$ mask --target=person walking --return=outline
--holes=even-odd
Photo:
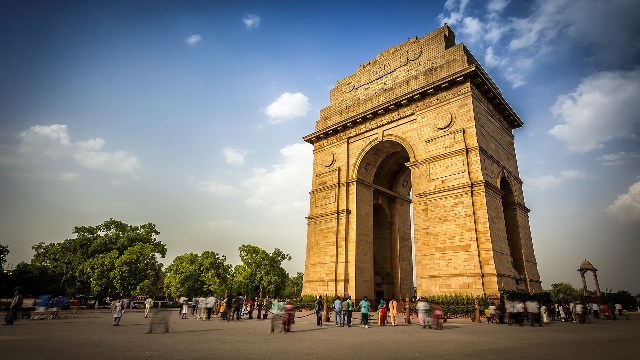
[[[427,327],[431,328],[431,325],[427,322],[428,316],[428,312],[430,308],[430,307],[426,299],[427,298],[422,297],[418,300],[417,307],[420,325],[422,325],[423,329]]]
[[[283,328],[283,333],[286,333],[291,331],[291,327],[295,322],[295,308],[292,301],[290,300],[289,299],[284,307]]]
[[[209,294],[205,301],[206,313],[206,319],[210,321],[211,317],[215,304],[215,298],[210,294]]]
[[[321,327],[322,325],[322,319],[324,304],[322,300],[321,296],[317,296],[317,299],[314,305],[316,315],[316,319],[317,327]]]
[[[231,321],[233,304],[233,299],[231,294],[230,294],[226,297],[223,312],[223,317],[227,322]]]
[[[13,324],[17,317],[17,313],[20,308],[21,308],[23,303],[23,299],[21,295],[20,296],[20,291],[21,290],[17,289],[14,292],[14,298],[13,298],[9,308],[9,312],[8,317],[5,322],[4,325],[13,325]]]
[[[238,294],[234,300],[233,307],[233,314],[235,314],[235,318],[239,321],[241,318],[241,314],[244,304],[244,298],[243,298],[241,293],[238,293]]]
[[[188,298],[184,297],[180,299],[182,300],[181,310],[181,318],[183,319],[187,319],[188,311]]]
[[[360,322],[361,320],[361,327],[366,328],[368,328],[368,319],[370,304],[367,300],[367,296],[365,296],[361,302],[359,304],[361,317]]]
[[[531,299],[525,302],[527,303],[525,304],[529,319],[530,324],[533,328],[537,322],[541,328],[543,326],[539,321],[538,317],[539,315],[539,311],[540,307],[538,302],[534,299]]]
[[[113,322],[113,326],[118,326],[122,317],[123,311],[124,311],[123,307],[123,303],[121,299],[119,297],[118,300],[113,302],[111,310],[112,310],[113,315],[114,319]]]
[[[194,296],[191,300],[192,300],[191,309],[191,315],[197,315],[198,299],[198,298]]]
[[[271,306],[271,310],[270,310],[272,314],[271,321],[271,327],[269,333],[273,335],[275,328],[275,323],[280,317],[281,312],[283,308],[283,303],[278,299],[274,299]]]
[[[397,326],[397,320],[396,316],[397,312],[397,302],[393,296],[389,302],[389,313],[390,319],[392,326]]]
[[[151,297],[147,297],[147,298],[145,301],[145,318],[147,318],[150,310],[152,308],[153,304],[153,300]]]

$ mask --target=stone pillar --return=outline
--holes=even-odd
[[[592,271],[592,272],[594,279],[596,290],[596,294],[597,296],[601,296],[601,292],[599,287],[599,283],[597,277],[597,273],[594,271]]]
[[[588,291],[586,282],[585,278],[585,274],[584,271],[581,271],[580,274],[582,282],[584,296],[588,296]]]

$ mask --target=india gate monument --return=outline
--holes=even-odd
[[[414,38],[384,51],[338,83],[330,92],[330,105],[321,110],[313,133],[303,138],[314,146],[313,174],[309,214],[303,294],[325,294],[350,295],[354,298],[402,298],[414,295],[414,254],[417,296],[456,293],[493,296],[503,289],[521,289],[531,293],[541,291],[541,286],[517,162],[512,131],[524,124],[503,97],[500,91],[464,44],[456,44],[453,31],[446,25],[421,38]]]

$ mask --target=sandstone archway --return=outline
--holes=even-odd
[[[357,72],[339,81],[330,94],[330,105],[322,110],[314,132],[303,139],[314,145],[314,170],[308,218],[307,247],[303,293],[349,295],[355,298],[403,297],[413,295],[412,246],[415,253],[415,285],[418,295],[458,293],[495,295],[502,289],[542,290],[528,220],[516,158],[512,130],[522,126],[522,122],[503,97],[500,91],[463,44],[456,44],[453,32],[447,25],[421,38],[414,38],[384,51],[374,59],[360,66]],[[411,206],[413,206],[414,240],[411,244]]]

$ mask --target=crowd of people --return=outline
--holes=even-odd
[[[591,323],[593,319],[616,320],[619,316],[628,318],[628,314],[621,304],[591,303],[566,301],[540,305],[536,299],[530,299],[524,302],[519,299],[511,299],[503,301],[496,300],[490,303],[484,314],[487,323],[495,323],[524,326],[526,322],[531,326],[541,326],[552,321],[571,322],[581,324]],[[288,333],[295,322],[295,306],[291,300],[245,298],[241,293],[218,298],[210,294],[190,298],[182,297],[178,300],[181,319],[188,319],[189,315],[195,316],[196,320],[209,320],[213,317],[218,317],[223,321],[239,321],[245,316],[252,320],[254,312],[258,309],[258,315],[271,313],[271,325],[269,333],[274,333],[276,324],[280,322],[280,332]],[[382,299],[373,306],[366,296],[356,304],[350,296],[337,297],[332,305],[328,304],[326,308],[322,297],[318,296],[314,305],[317,327],[323,326],[323,318],[330,315],[325,313],[329,308],[332,313],[336,327],[352,327],[353,312],[360,312],[360,327],[368,329],[370,321],[377,315],[377,326],[397,326],[398,302],[392,297],[388,302]],[[47,295],[38,297],[35,301],[35,311],[31,313],[30,319],[57,318],[62,307],[71,305],[74,316],[79,304],[62,297],[53,297]],[[417,299],[416,305],[419,324],[424,328],[441,330],[443,313],[439,306],[429,304],[425,297]],[[106,299],[113,315],[113,326],[118,326],[125,311],[133,306],[129,299]],[[24,305],[22,297],[17,290],[11,303],[5,324],[12,324],[16,320],[18,311]],[[152,332],[154,324],[164,324],[164,331],[169,332],[169,311],[154,311],[148,332]],[[144,318],[148,317],[154,307],[154,300],[148,297],[144,302]]]

